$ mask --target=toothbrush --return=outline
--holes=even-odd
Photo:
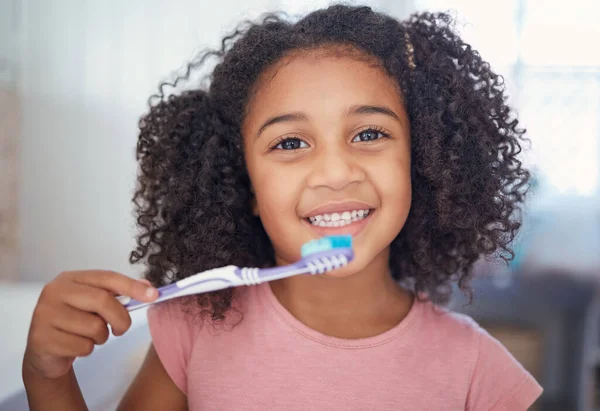
[[[252,285],[301,274],[322,274],[345,266],[355,257],[352,248],[352,239],[350,235],[342,235],[340,236],[328,236],[305,243],[302,247],[301,252],[302,258],[295,263],[289,265],[262,269],[258,268],[238,267],[233,265],[212,269],[198,273],[169,285],[158,288],[159,297],[151,302],[142,302],[127,296],[116,296],[117,300],[126,307],[129,312],[149,305],[184,296],[214,291],[230,287],[235,287],[245,285]]]

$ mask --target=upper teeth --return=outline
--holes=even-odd
[[[308,218],[312,225],[317,225],[323,227],[333,227],[344,226],[353,222],[366,218],[369,214],[370,210],[366,209],[364,210],[359,210],[345,211],[341,213],[321,214],[309,217]]]

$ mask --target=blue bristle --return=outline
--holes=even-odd
[[[333,236],[326,236],[319,239],[312,240],[304,244],[301,249],[302,258],[312,254],[337,248],[352,248],[352,235],[335,235]]]

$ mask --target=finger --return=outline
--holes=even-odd
[[[73,334],[92,339],[96,345],[102,345],[109,339],[109,332],[107,323],[102,317],[97,314],[81,311],[66,305],[62,305],[52,318],[52,325],[61,330]]]
[[[138,281],[144,282],[142,283],[149,285],[147,286],[152,286],[151,282],[149,280],[145,279],[138,279]]]
[[[110,324],[114,335],[123,335],[131,325],[131,318],[127,310],[109,291],[83,284],[73,283],[69,283],[65,288],[62,298],[63,303],[73,308],[91,313],[98,314],[105,321]]]
[[[51,355],[61,357],[82,357],[90,355],[93,351],[95,347],[93,340],[77,335],[60,330],[56,328],[51,328],[46,335],[46,340],[44,347],[46,352]]]
[[[136,279],[136,280],[141,282],[146,285],[150,287],[153,287],[152,283],[149,280],[145,279]],[[111,293],[116,296],[119,295],[118,293],[114,292]]]
[[[154,287],[146,285],[143,282],[113,271],[101,270],[90,270],[79,272],[72,277],[75,282],[88,285],[130,297],[140,301],[148,302],[152,301],[158,297],[158,291]]]

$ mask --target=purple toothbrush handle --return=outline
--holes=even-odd
[[[310,274],[320,274],[344,266],[354,258],[354,253],[352,248],[336,248],[329,250],[315,253],[302,258],[295,263],[288,265],[262,269],[254,268],[243,268],[236,270],[236,274],[241,277],[245,284],[250,285],[264,282],[295,275],[294,270],[298,274],[305,272],[308,268]]]
[[[168,285],[161,287],[157,289],[158,293],[158,297],[155,301],[160,299],[165,298],[178,293],[182,291],[182,287],[181,289],[176,282]],[[123,296],[119,296],[118,298],[123,304],[123,306],[129,310],[135,309],[136,307],[146,305],[150,305],[146,302],[140,301],[135,299]],[[202,281],[197,282],[196,284],[201,284],[210,282],[215,284],[214,290],[216,290],[229,287],[235,285],[225,279],[217,279],[213,278]],[[235,271],[237,275],[239,269]],[[126,304],[122,302],[127,301]]]
[[[354,258],[354,253],[352,248],[338,248],[334,249],[315,253],[302,258],[295,263],[288,265],[262,269],[256,268],[236,268],[233,278],[219,277],[214,277],[193,283],[194,287],[210,283],[210,291],[212,291],[242,285],[251,285],[299,274],[320,274],[344,266]],[[165,299],[170,296],[181,292],[183,288],[177,283],[158,288],[159,296],[154,302]],[[147,305],[150,303],[143,302],[123,296],[117,297],[128,310],[132,310],[139,306]]]

